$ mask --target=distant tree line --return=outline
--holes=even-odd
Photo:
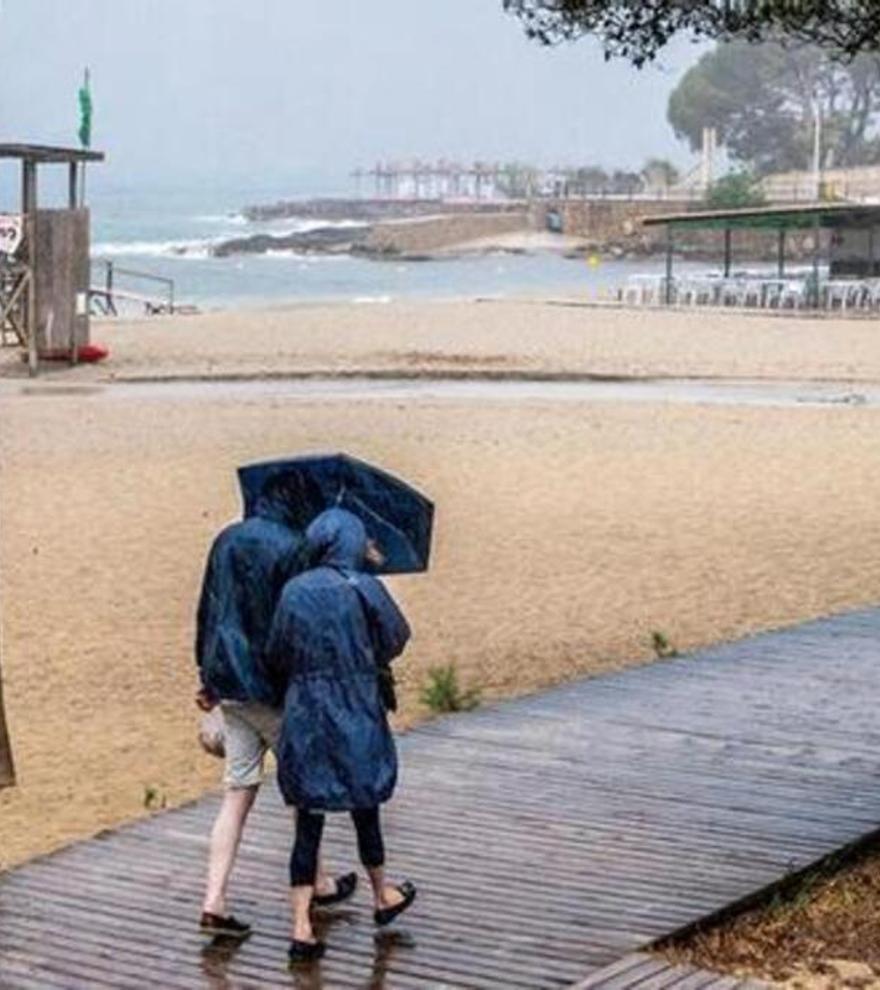
[[[861,54],[880,51],[880,4],[875,0],[710,0],[701,3],[690,0],[523,0],[502,0],[504,9],[521,19],[528,35],[547,45],[591,34],[599,39],[607,57],[623,57],[640,66],[653,59],[677,35],[682,34],[698,39],[753,42],[785,40],[819,46],[839,60],[850,60]]]
[[[526,199],[541,192],[563,197],[576,197],[610,195],[631,196],[648,190],[666,192],[680,181],[679,171],[672,163],[664,159],[653,158],[648,160],[640,171],[622,170],[609,170],[597,165],[585,165],[556,170],[551,173],[552,181],[541,170],[527,164],[513,162],[502,166],[498,183],[499,190],[506,196],[516,199]],[[551,190],[548,185],[556,186]]]
[[[685,74],[669,99],[668,118],[677,136],[687,141],[693,150],[699,150],[704,126],[712,126],[733,162],[759,174],[811,168],[817,117],[821,134],[821,167],[847,167],[880,162],[880,55],[861,55],[847,63],[839,63],[815,46],[750,45],[741,41],[717,46]]]

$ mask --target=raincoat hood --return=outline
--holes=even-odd
[[[286,490],[283,481],[278,479],[270,479],[257,499],[253,506],[253,515],[287,526],[292,529],[301,531],[309,520],[303,517],[307,511],[290,492]]]
[[[358,517],[344,509],[334,508],[321,513],[311,524],[306,533],[307,550],[312,566],[324,566],[358,571],[364,568],[367,545],[367,534],[364,526]]]

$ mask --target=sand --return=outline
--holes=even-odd
[[[880,411],[869,407],[759,408],[576,402],[418,399],[410,402],[236,395],[95,390],[25,391],[9,382],[0,393],[0,575],[5,693],[20,786],[0,793],[0,868],[145,812],[145,802],[177,804],[217,784],[219,766],[195,746],[193,613],[204,557],[213,533],[240,510],[232,470],[243,461],[309,449],[341,448],[390,467],[428,491],[438,501],[437,538],[432,572],[391,582],[417,632],[402,666],[402,726],[426,716],[418,695],[430,666],[450,662],[489,700],[651,657],[651,632],[660,630],[681,650],[880,599]],[[406,308],[327,307],[288,314],[229,314],[172,322],[116,327],[119,359],[99,374],[129,369],[234,368],[233,329],[237,323],[244,368],[333,359],[355,368],[373,354],[437,351],[495,354],[508,339],[516,362],[527,352],[541,366],[558,367],[576,351],[574,321],[608,316],[585,310],[428,304]],[[787,378],[835,370],[880,371],[880,335],[862,323],[777,323],[759,355],[741,346],[737,364],[748,374],[776,367]],[[622,367],[643,343],[647,365],[674,351],[643,319],[614,313],[594,334]],[[708,364],[711,347],[719,348],[716,370],[734,366],[733,328],[690,326],[691,352],[677,355],[680,367]],[[330,328],[326,340],[297,331],[297,343],[285,339],[284,322],[301,319]],[[422,335],[397,339],[408,312]],[[78,383],[96,371],[79,369],[53,380]],[[737,324],[744,339],[756,339],[749,319]],[[542,351],[533,319],[549,331]]]
[[[67,380],[220,375],[252,376],[359,370],[408,373],[476,372],[658,376],[817,379],[845,381],[880,380],[880,334],[874,319],[759,315],[714,311],[637,310],[569,303],[473,301],[308,305],[249,312],[221,312],[192,316],[95,323],[92,338],[108,343],[114,358],[109,364],[64,371]],[[9,352],[0,358],[0,374],[23,374],[22,364]]]

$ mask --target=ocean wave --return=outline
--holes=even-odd
[[[239,211],[234,213],[197,215],[193,218],[196,222],[214,224],[227,224],[237,226],[242,226],[247,225],[250,221]]]
[[[132,256],[155,257],[176,257],[205,258],[209,256],[211,248],[219,241],[214,238],[207,239],[162,241],[115,241],[97,242],[92,245],[91,254],[98,257]]]
[[[315,230],[332,228],[337,229],[363,228],[370,225],[363,221],[357,220],[331,220],[312,218],[283,217],[264,220],[245,220],[256,229],[272,232],[281,231],[288,233],[305,233]]]

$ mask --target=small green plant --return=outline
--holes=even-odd
[[[708,206],[717,209],[753,208],[767,205],[766,198],[756,178],[750,173],[746,171],[728,172],[713,183],[706,195],[706,202]]]
[[[436,666],[429,669],[426,683],[421,694],[421,701],[434,713],[444,713],[474,710],[480,703],[480,692],[476,689],[463,690],[458,683],[457,671],[452,663],[444,666]]]
[[[167,805],[167,797],[155,787],[151,785],[145,785],[143,795],[143,807],[148,810],[164,809]]]
[[[674,658],[679,656],[678,651],[663,632],[655,630],[651,635],[652,647],[657,658],[660,659]]]

